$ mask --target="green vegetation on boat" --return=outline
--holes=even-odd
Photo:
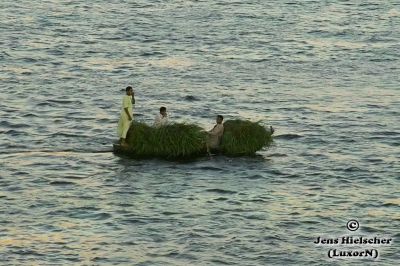
[[[207,132],[199,126],[193,124],[175,123],[160,127],[153,127],[141,122],[133,122],[128,132],[126,140],[128,147],[115,146],[114,151],[126,154],[134,158],[146,158],[187,159],[198,157],[206,155],[206,150]],[[229,120],[224,123],[224,133],[221,144],[220,153],[231,156],[254,155],[256,151],[269,146],[272,142],[271,133],[258,123],[241,120]]]
[[[229,120],[224,123],[224,132],[221,143],[221,150],[223,154],[231,156],[254,155],[256,151],[258,151],[265,147],[268,147],[272,142],[272,133],[266,130],[263,126],[258,123],[245,120]]]

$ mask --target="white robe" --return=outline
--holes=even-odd
[[[132,121],[130,121],[128,116],[125,111],[125,108],[128,108],[128,112],[133,119],[133,113],[132,96],[125,95],[123,98],[122,104],[122,108],[120,117],[118,125],[118,136],[125,139],[130,126]]]
[[[162,116],[162,114],[157,114],[155,118],[154,125],[156,127],[164,126],[164,125],[168,124],[168,117],[166,116]]]

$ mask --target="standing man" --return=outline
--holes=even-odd
[[[206,145],[207,145],[207,152],[210,156],[211,153],[211,150],[215,150],[219,149],[224,130],[224,127],[222,123],[223,121],[223,116],[221,115],[217,115],[216,121],[216,125],[211,130],[206,133],[208,133],[208,137]]]
[[[119,141],[121,145],[126,146],[126,136],[129,129],[132,121],[133,119],[133,104],[135,103],[134,94],[133,90],[131,86],[127,86],[129,87],[126,87],[126,95],[123,97],[121,114],[120,117],[118,125],[118,129]]]
[[[155,117],[154,126],[157,127],[163,126],[167,124],[168,122],[168,118],[167,111],[166,107],[162,106],[161,108],[160,106],[160,113]]]

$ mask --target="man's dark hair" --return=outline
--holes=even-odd
[[[134,89],[130,86],[129,86],[127,87],[126,88],[126,92],[129,92],[127,91]]]
[[[160,106],[160,113],[166,111],[166,107],[162,106],[161,108]]]
[[[217,115],[217,118],[220,118],[222,121],[224,119],[222,115]]]

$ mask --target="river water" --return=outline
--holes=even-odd
[[[396,0],[310,1],[225,0],[111,1],[55,1],[1,0],[0,8],[0,264],[5,265],[323,265],[364,264],[394,265],[399,261],[400,217],[400,128],[399,124],[400,110],[400,3]],[[276,130],[273,146],[251,158],[212,157],[188,162],[174,162],[159,160],[132,160],[112,154],[122,97],[126,85],[133,85],[136,94],[135,119],[151,123],[161,104],[167,107],[172,121],[196,123],[207,129],[213,126],[215,114],[223,114],[226,119],[242,118],[274,126]],[[380,258],[328,258],[327,253],[331,246],[313,244],[317,237],[339,237],[344,235],[385,236],[395,239],[392,245],[376,246]],[[354,233],[345,228],[349,219],[357,219],[361,228]],[[332,246],[342,251],[352,248]]]

